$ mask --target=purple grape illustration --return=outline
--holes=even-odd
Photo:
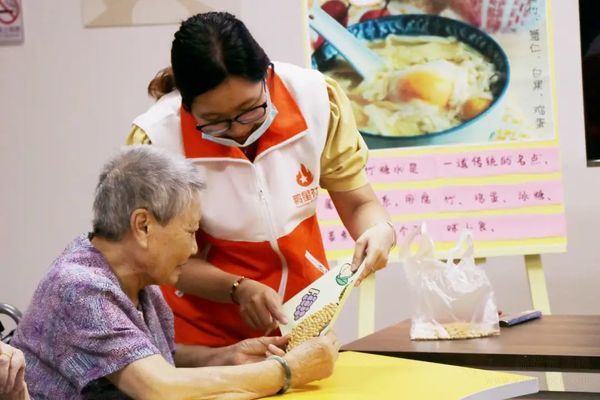
[[[294,320],[296,321],[303,317],[317,299],[319,290],[315,288],[311,288],[308,293],[303,296],[300,303],[296,308],[294,314]]]

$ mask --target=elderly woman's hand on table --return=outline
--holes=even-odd
[[[25,368],[25,359],[23,353],[17,349],[0,341],[0,399],[7,400],[27,400],[29,397],[26,384],[24,380]]]
[[[329,377],[333,372],[340,345],[336,335],[331,330],[326,336],[313,338],[308,340],[286,353],[281,348],[288,342],[288,337],[266,337],[247,339],[229,347],[232,358],[236,364],[249,364],[265,360],[265,356],[274,355],[286,358],[291,372],[291,387],[299,387],[311,382]]]
[[[323,379],[329,377],[333,372],[336,359],[337,360],[340,344],[335,334],[331,330],[327,335],[311,339],[296,347],[289,352],[285,356],[292,371],[292,378],[291,387],[298,387],[313,381]]]
[[[174,399],[196,397],[201,398],[224,398],[234,391],[240,395],[235,398],[244,399],[252,399],[276,393],[281,387],[287,387],[284,368],[277,361],[268,359],[258,362],[226,367],[222,366],[199,368],[182,367],[174,368],[158,355],[154,355],[135,361],[117,372],[110,375],[109,379],[130,396],[138,398],[154,397],[161,398],[167,395]],[[333,372],[340,345],[334,333],[330,333],[325,336],[310,339],[281,357],[287,362],[291,375],[290,387],[300,387],[311,382],[329,377]],[[257,341],[262,341],[266,338],[250,339],[250,348],[264,350],[265,347],[257,346]],[[186,351],[193,347],[203,351],[208,349],[203,346],[188,346]],[[236,351],[235,345],[224,348],[227,352]],[[267,340],[267,349],[272,343]],[[212,350],[220,352],[222,349],[215,348]],[[254,350],[248,352],[257,356]]]
[[[283,349],[288,341],[288,337],[285,336],[281,337],[264,337],[247,339],[230,346],[230,354],[231,365],[236,365],[252,363],[262,361],[268,356],[273,355],[284,356],[285,352]]]

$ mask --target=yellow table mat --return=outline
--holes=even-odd
[[[537,392],[539,388],[537,378],[513,374],[418,361],[353,352],[340,353],[333,375],[328,379],[308,385],[302,388],[292,390],[283,397],[287,400],[302,399],[318,400],[322,399],[333,400],[372,399],[435,400],[466,399],[470,400],[485,399],[504,399]]]

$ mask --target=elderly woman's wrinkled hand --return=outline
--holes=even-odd
[[[25,368],[25,359],[23,353],[19,350],[0,341],[0,399],[11,400],[24,400],[29,398],[26,384],[24,380]]]
[[[296,347],[285,355],[292,372],[292,386],[297,387],[313,381],[323,379],[328,377],[333,373],[335,361],[337,360],[340,344],[335,334],[330,331],[327,335],[311,339]]]
[[[362,235],[356,240],[355,248],[352,263],[352,271],[358,269],[364,259],[366,265],[360,277],[356,280],[355,285],[358,286],[367,276],[376,271],[383,268],[387,265],[390,250],[396,245],[396,238],[394,229],[388,222],[381,222],[364,231]]]
[[[282,299],[275,290],[268,286],[259,282],[249,279],[245,279],[240,285],[236,292],[240,307],[240,313],[242,318],[247,325],[256,330],[261,330],[268,332],[274,328],[279,323],[286,324],[287,320],[282,309]]]
[[[283,349],[288,341],[288,336],[282,336],[280,337],[263,337],[247,339],[230,346],[230,357],[232,365],[246,364],[255,362],[264,361],[268,356],[273,355],[283,356],[285,353]]]

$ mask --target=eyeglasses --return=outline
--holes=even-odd
[[[196,126],[196,129],[201,132],[208,135],[219,135],[231,129],[233,122],[236,122],[243,125],[255,122],[259,120],[265,116],[268,105],[268,101],[261,104],[243,112],[232,118],[225,120],[199,125]],[[263,80],[263,92],[265,89],[266,84]]]

